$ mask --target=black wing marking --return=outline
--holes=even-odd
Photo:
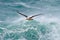
[[[29,18],[32,18],[36,16],[42,15],[44,14],[42,14],[36,14],[38,15],[34,15]]]
[[[27,15],[23,14],[18,11],[16,12],[23,16],[28,17]]]

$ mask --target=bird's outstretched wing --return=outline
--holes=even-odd
[[[16,12],[25,17],[29,17],[27,15],[23,14],[18,11]]]
[[[38,15],[34,15],[29,18],[32,18],[40,15],[44,15],[42,14],[36,14]]]

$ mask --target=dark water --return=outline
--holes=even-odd
[[[0,0],[0,40],[60,40],[60,0]],[[34,20],[29,20],[31,21],[25,20],[25,18],[17,13],[16,10],[19,10],[20,12],[29,16],[30,15],[39,14],[40,13],[45,15],[39,16],[34,18]]]

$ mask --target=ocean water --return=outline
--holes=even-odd
[[[0,0],[0,40],[60,40],[60,0]],[[20,10],[18,11],[20,12],[29,16],[30,16],[41,13],[42,14],[44,14],[39,16],[38,16],[33,19],[35,20],[25,20],[25,17],[22,16],[18,14],[16,10]]]

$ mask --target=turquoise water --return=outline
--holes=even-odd
[[[0,0],[0,40],[60,40],[60,0]],[[16,10],[19,10],[20,12],[29,16],[36,14],[43,13],[41,14],[45,14],[34,18],[34,20],[25,20],[25,18],[17,13]]]

